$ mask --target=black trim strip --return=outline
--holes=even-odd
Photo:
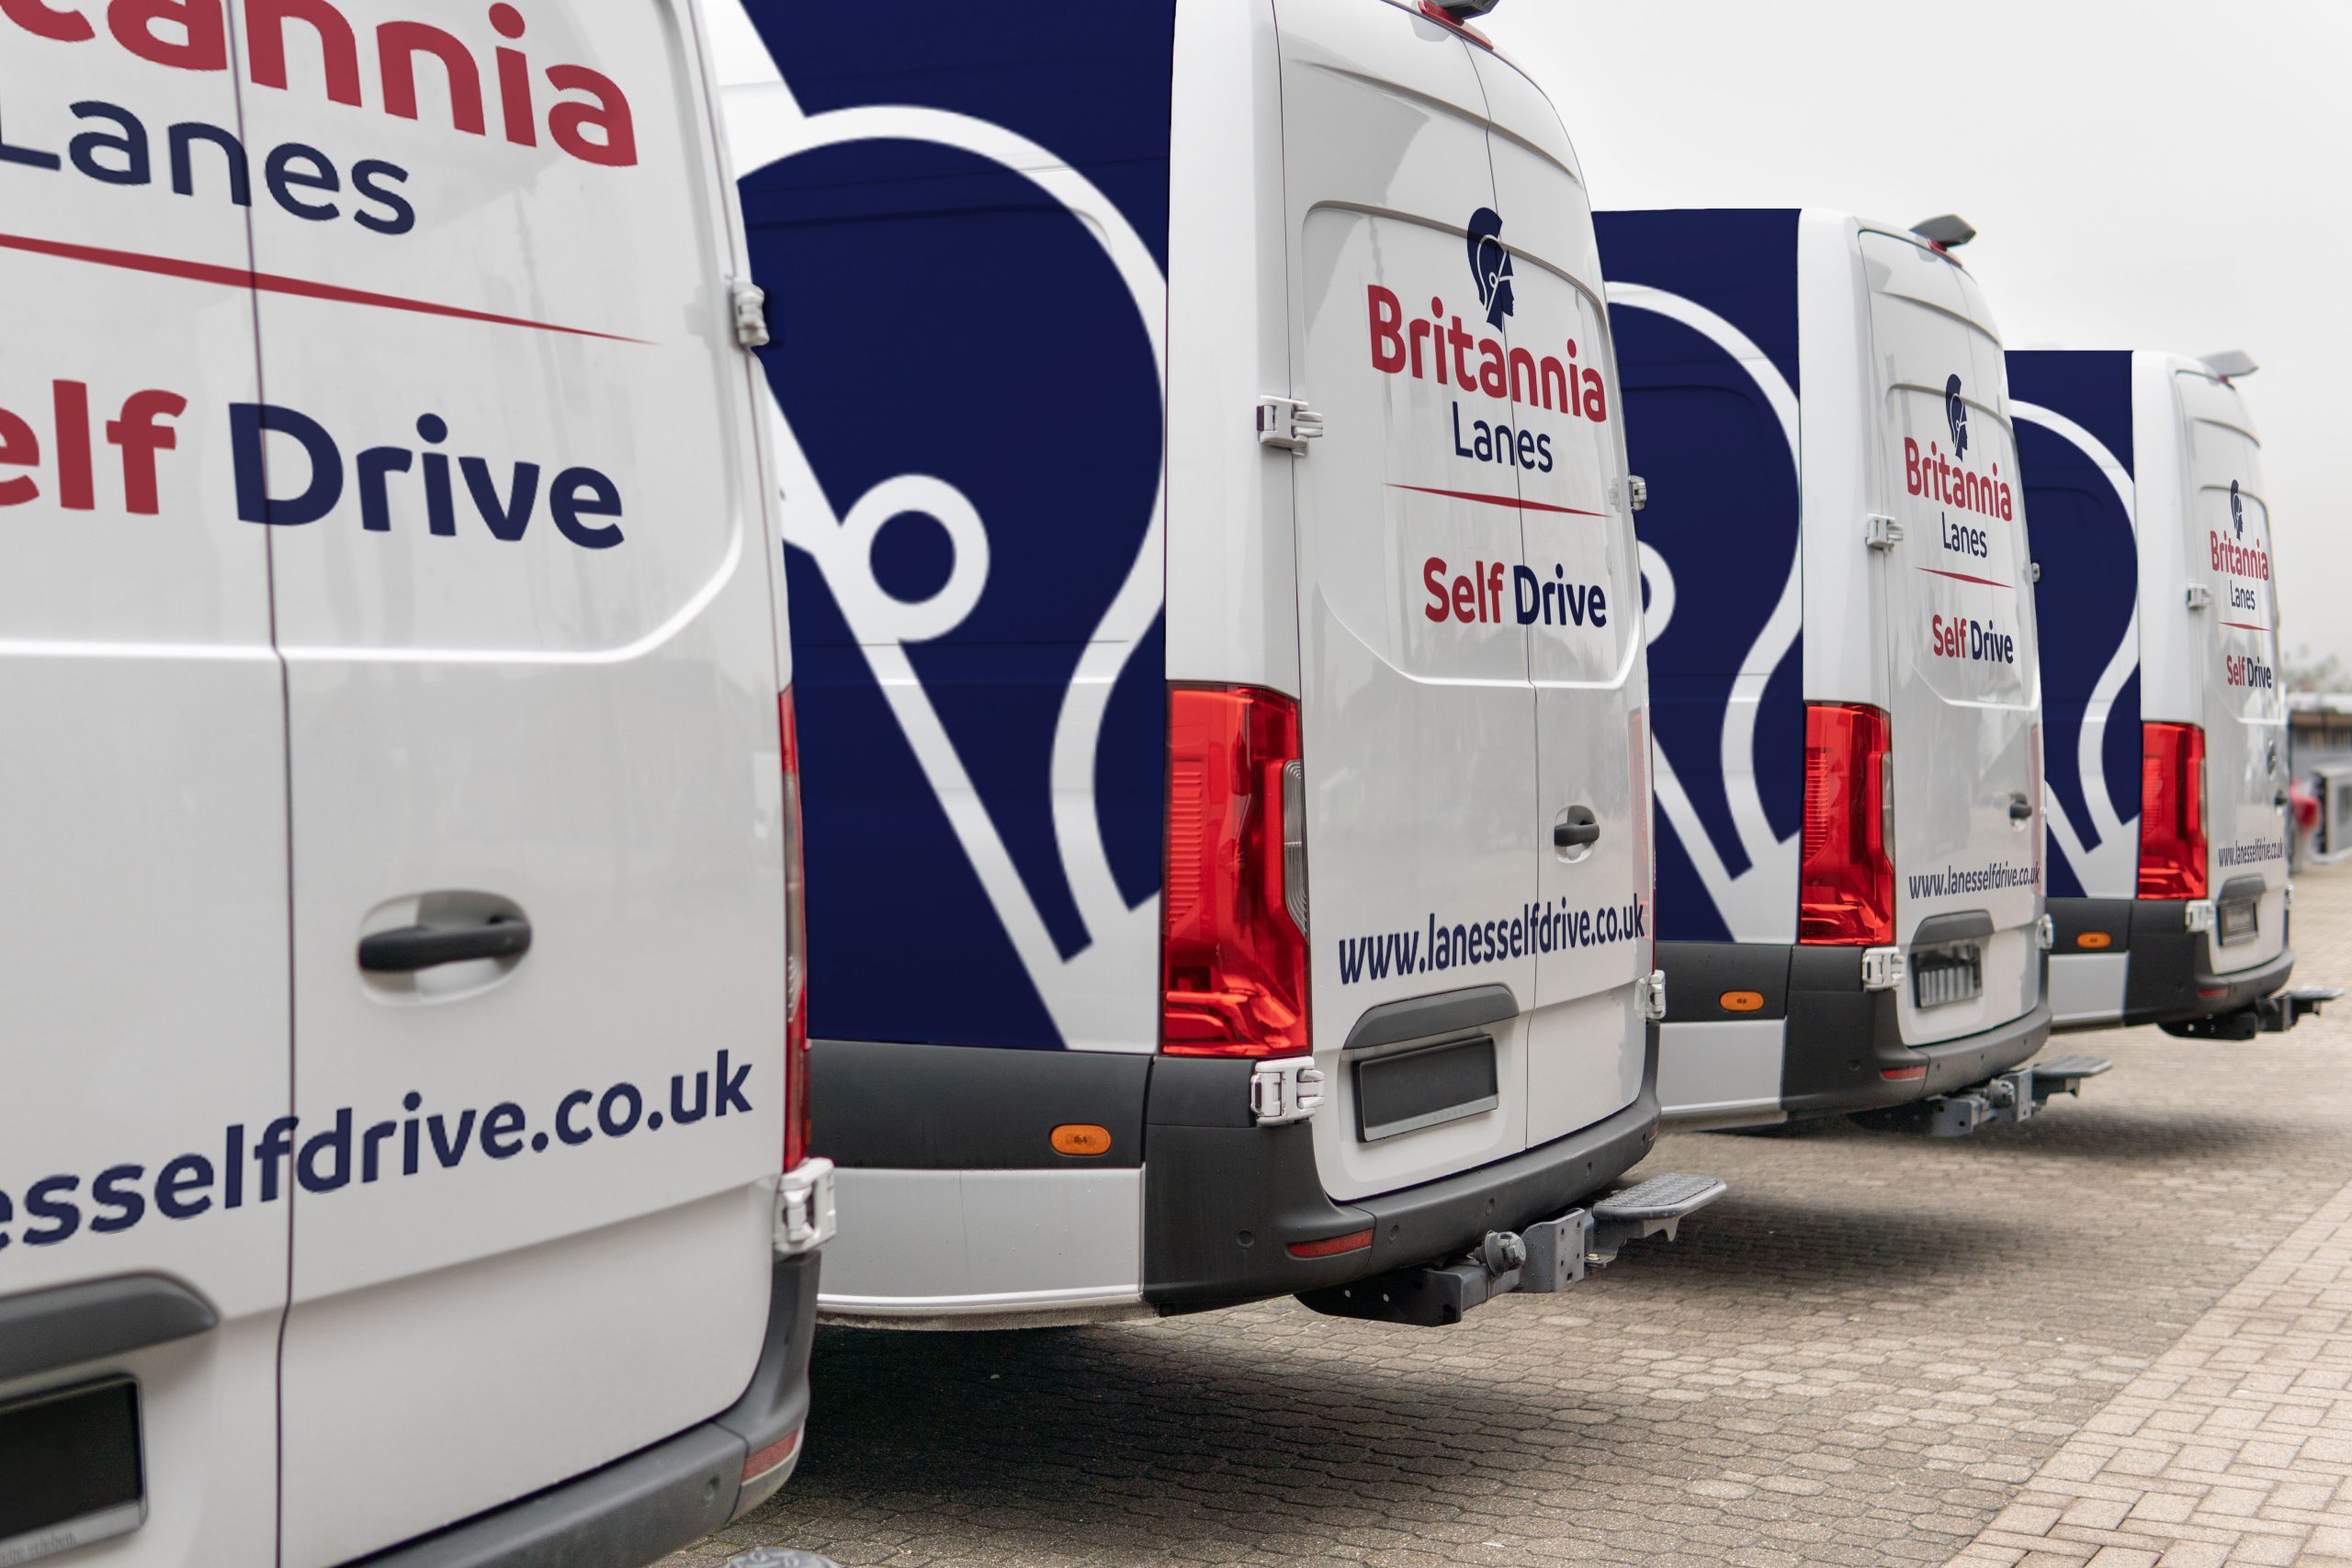
[[[1382,1004],[1367,1010],[1351,1028],[1341,1050],[1352,1051],[1458,1032],[1479,1029],[1517,1017],[1521,1010],[1509,987],[1496,984]]]
[[[942,1169],[1132,1168],[1142,1164],[1145,1098],[1155,1058],[1150,1055],[823,1040],[811,1043],[810,1074],[815,1151],[844,1168]],[[1050,1144],[1054,1127],[1072,1123],[1102,1126],[1111,1134],[1108,1151],[1092,1156],[1061,1155]],[[1246,1115],[1247,1089],[1237,1101]]]
[[[114,1359],[139,1350],[209,1332],[219,1325],[219,1314],[207,1301],[178,1282],[158,1274],[130,1274],[40,1290],[0,1301],[0,1382],[57,1371],[84,1363]]]

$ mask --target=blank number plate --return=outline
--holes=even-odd
[[[1482,1113],[1499,1104],[1495,1047],[1492,1037],[1483,1036],[1367,1058],[1354,1064],[1354,1084],[1360,1141],[1372,1142]]]
[[[1981,946],[1972,944],[1914,951],[1909,959],[1916,1006],[1923,1010],[1974,999],[1981,995],[1983,983],[1983,952]]]
[[[144,1517],[138,1387],[130,1378],[117,1377],[0,1404],[0,1563],[28,1563],[138,1529]]]
[[[2258,933],[2258,902],[2252,898],[2228,900],[2219,905],[2217,914],[2218,938],[2222,946],[2255,938]]]

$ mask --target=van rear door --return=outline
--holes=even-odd
[[[173,191],[170,145],[209,159],[238,123],[236,85],[226,73],[185,71],[130,55],[90,7],[95,37],[42,37],[1,17],[8,158],[0,161],[0,1305],[20,1307],[53,1287],[84,1287],[71,1327],[101,1320],[97,1303],[163,1330],[157,1343],[86,1360],[64,1335],[0,1334],[0,1400],[122,1373],[135,1378],[139,1428],[103,1472],[85,1453],[73,1480],[94,1490],[144,1478],[145,1519],[129,1538],[91,1549],[112,1564],[264,1563],[273,1561],[277,1481],[277,1348],[286,1294],[288,1213],[283,1186],[254,1163],[254,1145],[290,1106],[284,701],[270,635],[266,532],[238,520],[231,411],[257,398],[245,213],[217,190]],[[43,1501],[10,1476],[0,1537],[26,1541],[62,1520],[16,1512]],[[188,1318],[141,1314],[160,1292],[197,1298]]]
[[[1526,914],[1536,899],[1540,810],[1528,634],[1511,611],[1514,577],[1525,567],[1513,409],[1507,388],[1480,382],[1481,340],[1498,343],[1509,313],[1482,290],[1472,233],[1495,215],[1484,96],[1468,43],[1410,11],[1352,0],[1283,0],[1280,22],[1295,396],[1324,416],[1325,433],[1294,466],[1298,562],[1302,740],[1306,781],[1314,1042],[1338,1105],[1314,1122],[1321,1179],[1336,1198],[1391,1190],[1501,1158],[1526,1146],[1524,1023],[1538,987]],[[1492,1006],[1493,1091],[1488,1108],[1415,1129],[1362,1123],[1353,1074],[1363,1053],[1341,1054],[1357,1025],[1384,1005],[1482,988]]]
[[[1511,262],[1515,309],[1501,323],[1511,378],[1511,422],[1521,450],[1537,460],[1514,467],[1528,574],[1515,580],[1511,608],[1528,623],[1539,757],[1538,896],[1537,976],[1528,1052],[1528,1141],[1532,1145],[1570,1134],[1631,1103],[1640,1092],[1647,1035],[1634,982],[1652,966],[1650,806],[1638,556],[1626,494],[1623,426],[1615,405],[1618,388],[1589,200],[1572,147],[1552,105],[1519,70],[1484,51],[1472,51],[1496,130],[1489,140],[1502,237]]]
[[[1974,1032],[2024,1015],[2041,1000],[2041,829],[2034,749],[2038,743],[2039,677],[2024,516],[2001,345],[1980,290],[1955,263],[1914,241],[1866,231],[1859,237],[1869,289],[1879,419],[1878,509],[1899,529],[1880,575],[1890,642],[1892,800],[1896,941],[1912,951],[1912,978],[1900,991],[1903,1039],[1915,1045]]]
[[[2184,369],[2174,374],[2187,434],[2189,583],[2209,585],[2211,603],[2194,619],[2202,691],[2209,885],[2218,918],[2211,952],[2217,973],[2245,969],[2277,957],[2285,943],[2285,709],[2278,678],[2278,638],[2267,513],[2257,441],[2235,389],[2208,375]]]
[[[786,955],[775,546],[764,529],[752,361],[736,347],[729,204],[689,6],[661,0],[517,11],[455,0],[407,0],[400,21],[357,33],[363,104],[329,100],[346,34],[333,34],[322,84],[311,25],[288,21],[289,87],[247,94],[245,130],[257,161],[288,145],[307,216],[255,197],[257,268],[302,287],[263,296],[258,330],[271,421],[267,483],[278,640],[288,671],[299,1184],[283,1359],[284,1564],[339,1562],[612,1461],[725,1409],[747,1385],[764,1338],[784,1127]],[[500,54],[525,56],[535,91],[501,94]],[[412,113],[380,111],[378,83],[413,76]],[[417,927],[475,955],[425,967]]]

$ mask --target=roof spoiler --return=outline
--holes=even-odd
[[[2201,355],[2201,362],[2216,376],[2225,380],[2256,373],[2259,367],[2251,355],[2242,350],[2231,350]]]
[[[1976,237],[1978,231],[1963,219],[1955,214],[1944,214],[1928,219],[1912,225],[1911,231],[1933,245],[1945,250],[1955,249],[1964,245]]]

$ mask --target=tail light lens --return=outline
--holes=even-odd
[[[2137,896],[2143,898],[2199,899],[2208,896],[2208,866],[2204,793],[2204,744],[2201,730],[2194,725],[2166,722],[2143,723],[2142,824]]]
[[[1170,1054],[1261,1057],[1305,1054],[1311,1048],[1308,1034],[1304,774],[1296,704],[1274,693],[1244,687],[1174,687],[1170,699],[1170,774],[1164,915],[1162,1046]]]
[[[1891,740],[1888,716],[1877,708],[1856,705],[1813,705],[1807,708],[1805,794],[1800,880],[1799,942],[1815,944],[1886,945],[1894,941],[1894,874],[1887,829]]]
[[[782,821],[786,870],[786,1127],[783,1169],[793,1170],[809,1156],[811,1137],[810,1097],[808,1091],[806,932],[802,817],[798,786],[797,727],[793,696],[788,689],[779,697],[782,789]]]

